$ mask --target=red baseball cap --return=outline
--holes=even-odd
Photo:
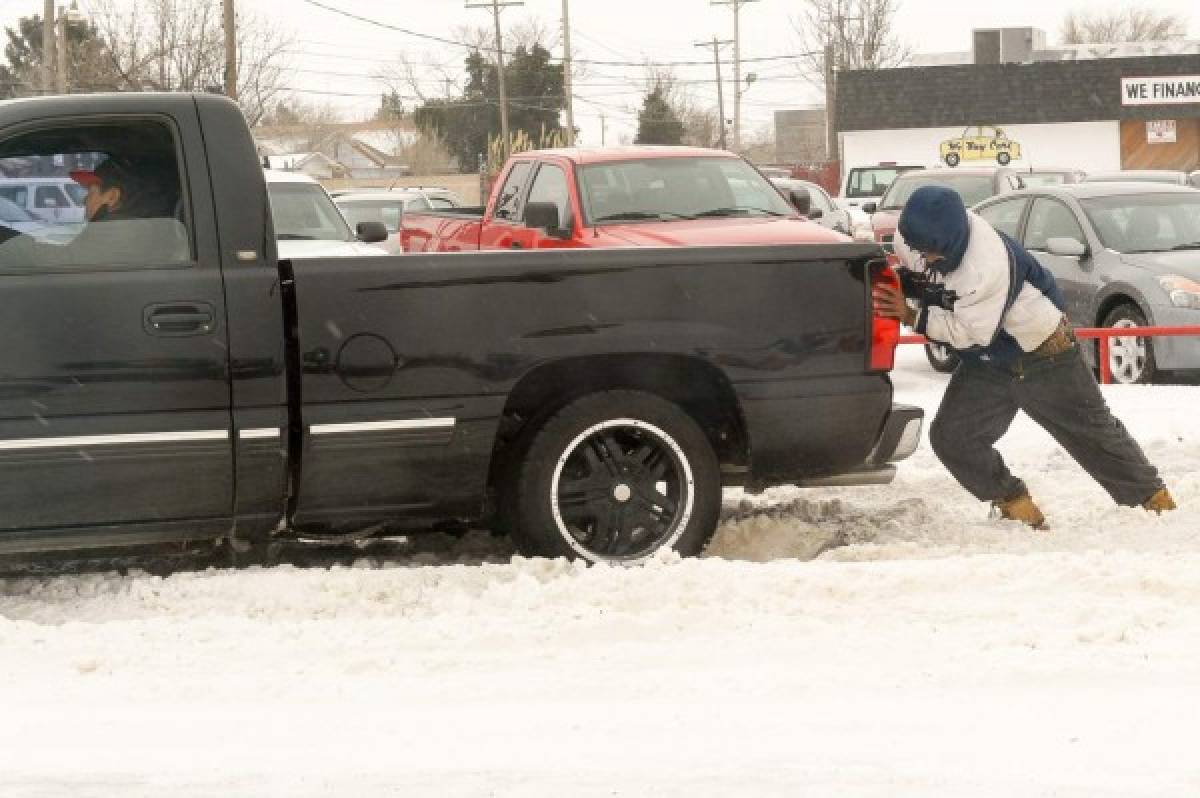
[[[85,188],[89,188],[93,185],[100,185],[102,180],[94,171],[86,170],[75,170],[68,172],[71,179]]]
[[[71,179],[88,189],[93,185],[123,185],[130,180],[131,174],[125,163],[114,156],[110,156],[92,170],[75,170],[68,172]]]

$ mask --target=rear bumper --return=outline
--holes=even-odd
[[[891,464],[910,457],[919,444],[923,422],[923,409],[906,405],[894,405],[871,453],[862,466],[844,473],[802,480],[798,484],[805,487],[829,487],[889,484],[894,479],[897,468]]]

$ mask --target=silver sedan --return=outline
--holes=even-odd
[[[1129,182],[1125,183],[1085,183],[1020,191],[982,202],[973,209],[995,227],[1021,242],[1054,276],[1066,299],[1068,319],[1078,327],[1200,326],[1200,191],[1182,186]],[[1200,368],[1200,337],[1127,337],[1113,337],[1108,362],[1115,381],[1126,383],[1149,383],[1166,371],[1194,371]],[[1096,361],[1096,346],[1083,350],[1093,365]]]

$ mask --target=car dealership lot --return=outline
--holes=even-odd
[[[707,559],[658,561],[644,568],[586,568],[561,561],[514,560],[506,543],[478,534],[446,550],[427,550],[390,563],[367,556],[350,566],[191,570],[165,577],[100,571],[13,576],[0,580],[0,792],[6,796],[201,795],[796,795],[1189,795],[1200,789],[1200,768],[1193,753],[1195,701],[1200,692],[1200,547],[1193,508],[1200,499],[1193,386],[1106,388],[1114,409],[1163,470],[1182,508],[1164,519],[1117,507],[1037,428],[1021,419],[1001,447],[1046,508],[1053,530],[1045,535],[986,519],[986,510],[953,484],[924,445],[888,489],[774,490],[759,498],[728,494],[723,525]],[[896,373],[897,399],[935,408],[945,377],[928,371],[919,347],[905,347]]]

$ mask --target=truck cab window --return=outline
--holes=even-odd
[[[35,195],[35,206],[40,209],[64,209],[70,206],[65,194],[56,186],[43,186],[37,188]]]
[[[497,197],[496,204],[493,215],[496,219],[513,220],[521,218],[523,207],[521,203],[522,198],[532,164],[527,161],[519,161],[513,164]]]
[[[528,199],[528,203],[552,203],[558,208],[559,227],[563,229],[573,229],[573,223],[568,184],[564,171],[558,166],[551,164],[542,164],[538,171],[531,188]]]
[[[143,120],[123,122],[42,128],[0,140],[0,194],[28,213],[28,220],[0,221],[0,273],[86,271],[186,265],[193,260],[174,133],[165,123]],[[31,195],[32,205],[24,204]]]

